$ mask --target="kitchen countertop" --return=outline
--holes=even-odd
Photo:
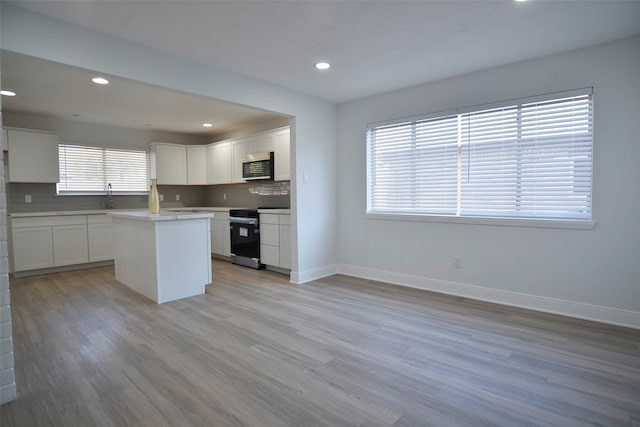
[[[108,214],[116,218],[121,218],[137,220],[152,221],[170,221],[194,219],[209,219],[214,217],[214,213],[198,212],[183,212],[161,211],[157,214],[152,214],[145,210],[145,211],[117,212],[113,211]]]
[[[81,210],[59,211],[26,212],[8,213],[11,218],[29,217],[59,216],[70,215],[95,215],[111,213],[130,212],[147,212],[147,209],[97,209],[95,210]],[[160,211],[177,212],[195,212],[199,211],[210,212],[227,212],[231,209],[246,209],[241,207],[212,207],[186,207],[164,208]],[[259,209],[258,213],[286,214],[290,214],[290,209]]]

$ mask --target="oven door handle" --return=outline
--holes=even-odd
[[[245,224],[252,225],[257,225],[258,223],[258,219],[254,218],[229,217],[229,222],[232,223]]]

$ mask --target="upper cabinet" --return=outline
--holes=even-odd
[[[6,145],[8,152],[8,182],[39,183],[57,183],[59,178],[58,135],[53,133],[26,130],[8,129],[6,135]]]
[[[207,145],[208,183],[211,184],[228,184],[232,182],[232,149],[230,141],[223,141]]]
[[[158,185],[185,185],[188,183],[187,178],[187,154],[186,145],[163,143],[155,142],[150,144],[152,150],[155,154],[155,172]]]
[[[151,143],[151,149],[155,156],[155,162],[152,166],[152,178],[154,170],[158,185],[208,185],[238,183],[246,183],[242,176],[242,164],[248,154],[267,152],[274,152],[275,165],[274,176],[275,181],[290,180],[290,132],[288,127],[264,132],[246,137],[214,142],[207,145],[183,145],[157,142]]]
[[[190,185],[204,185],[208,184],[207,169],[207,159],[206,146],[202,145],[190,145],[186,147],[187,163],[187,183]]]
[[[290,180],[290,131],[288,127],[277,131],[273,133],[273,138],[275,146],[275,175],[274,179],[277,181],[286,180]]]

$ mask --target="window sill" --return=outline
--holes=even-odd
[[[476,217],[462,217],[412,214],[396,214],[366,213],[366,218],[380,220],[409,221],[451,223],[481,225],[521,227],[546,228],[563,229],[578,229],[589,230],[595,228],[596,221],[550,219],[510,218]]]

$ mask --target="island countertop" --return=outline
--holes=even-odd
[[[170,221],[181,220],[214,218],[214,212],[183,212],[161,211],[157,214],[152,214],[147,211],[121,211],[119,212],[109,212],[108,214],[116,218],[123,218],[136,220],[153,221]]]

